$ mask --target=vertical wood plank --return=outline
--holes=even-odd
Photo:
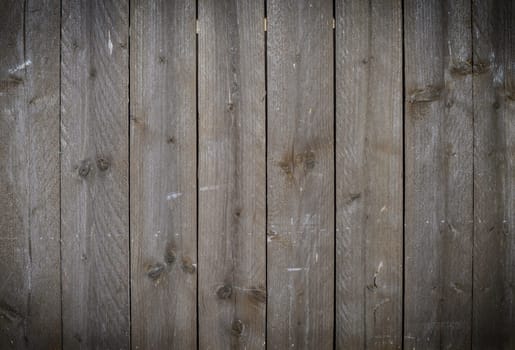
[[[114,0],[102,1],[66,0],[62,2],[61,133],[62,164],[61,211],[62,238],[63,342],[64,348],[83,349],[99,348],[106,349],[127,349],[129,345],[129,283],[128,167],[128,2]]]
[[[2,1],[0,5],[0,79],[0,293],[0,348],[36,349],[41,348],[59,348],[61,343],[60,282],[59,203],[59,53],[60,5],[58,0],[39,1]]]
[[[334,291],[334,120],[333,91],[333,1],[312,2],[305,0],[299,1],[267,0],[268,30],[267,34],[268,84],[268,157],[267,161],[268,195],[268,239],[268,281],[267,342],[270,349],[300,348],[305,349],[329,349],[333,347]]]
[[[402,124],[402,13],[401,0],[383,1],[337,0],[336,5],[336,201],[337,208],[336,229],[336,343],[337,349],[400,349],[402,345],[402,247],[403,243]]]
[[[199,28],[199,226],[199,348],[228,349],[256,349],[265,347],[266,266],[265,242],[266,236],[265,189],[265,70],[263,17],[264,7],[263,1],[245,0],[200,0],[198,4]]]
[[[474,128],[475,132],[474,211],[474,254],[473,349],[515,349],[515,305],[513,288],[515,281],[515,101],[515,4],[508,0],[473,0],[474,64]]]
[[[446,348],[469,348],[471,336],[472,216],[472,171],[473,149],[471,53],[471,14],[469,1],[418,0],[405,2],[405,87],[406,91],[405,110],[405,318],[405,348],[441,349]]]
[[[149,2],[141,0],[133,0],[131,6],[131,134],[131,161],[130,165],[131,203],[131,249],[132,281],[131,286],[132,322],[132,348],[137,349],[196,349],[197,334],[196,327],[196,272],[192,265],[197,259],[196,228],[196,65],[195,2],[183,0]]]

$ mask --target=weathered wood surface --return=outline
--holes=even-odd
[[[0,0],[0,348],[26,349],[266,348],[343,349],[514,349],[515,232],[515,4],[509,0],[319,0],[155,0],[25,0]]]
[[[472,341],[473,349],[515,349],[515,304],[513,287],[515,283],[515,102],[515,4],[508,0],[473,0],[473,28],[474,66],[473,87],[475,144],[474,167],[474,287]]]
[[[250,0],[200,0],[198,4],[199,28],[199,78],[199,184],[199,233],[199,346],[203,349],[256,349],[265,347],[266,267],[265,186],[266,177],[265,146],[265,70],[263,17],[264,13],[263,2]]]
[[[61,178],[62,291],[63,347],[73,349],[127,349],[129,345],[129,242],[128,141],[128,2],[115,0],[103,1],[64,0],[62,4],[61,127]]]
[[[59,30],[60,6],[58,0],[39,1],[1,1],[0,6],[0,327],[0,349],[18,348],[22,349],[59,348],[61,339],[60,287],[59,198]]]
[[[268,219],[267,230],[268,258],[267,262],[268,278],[267,341],[268,349],[303,348],[329,349],[333,347],[334,281],[334,137],[333,74],[333,5],[331,1],[310,2],[305,0],[299,1],[267,0],[267,65],[268,87],[267,173],[268,181],[267,195]]]
[[[137,349],[196,349],[197,328],[197,278],[194,266],[197,260],[196,225],[196,72],[195,3],[187,0],[159,1],[151,3],[140,0],[133,0],[131,4],[131,93],[130,144],[131,260],[132,348]]]
[[[473,201],[472,164],[473,156],[472,91],[471,9],[469,1],[418,0],[405,2],[404,24],[405,46],[405,275],[404,344],[406,348],[440,349],[445,348],[469,349],[471,336]]]
[[[336,5],[336,80],[336,255],[336,348],[341,349],[400,349],[402,344],[402,279],[403,211],[402,94],[402,19],[401,0],[367,2],[359,0],[337,0]]]

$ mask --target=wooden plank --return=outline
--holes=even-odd
[[[2,1],[0,5],[0,46],[3,50],[0,59],[0,282],[0,348],[34,349],[39,348],[59,348],[61,339],[60,287],[59,198],[59,31],[60,5],[58,0],[39,1]]]
[[[403,191],[402,174],[403,168],[402,137],[402,13],[400,0],[366,2],[358,0],[339,0],[335,3],[336,17],[336,206],[336,348],[341,349],[400,349],[402,345],[402,299]]]
[[[191,265],[197,260],[196,229],[196,54],[195,2],[185,0],[147,2],[141,0],[133,0],[131,7],[131,152],[130,175],[131,195],[131,264],[132,268],[131,301],[132,348],[137,349],[196,349],[197,335],[196,325],[197,289],[196,272]]]
[[[107,349],[127,349],[129,345],[129,238],[128,215],[129,211],[128,182],[128,2],[113,0],[67,0],[62,2],[61,133],[62,160],[61,165],[62,185],[61,189],[62,263],[63,348],[84,349],[98,348]]]
[[[471,336],[472,216],[473,207],[472,196],[473,189],[472,174],[473,149],[471,52],[471,14],[469,1],[416,0],[406,2],[404,15],[405,55],[405,228],[405,347],[430,349],[453,348],[469,348]]]
[[[268,225],[267,229],[268,257],[268,269],[267,342],[270,349],[300,348],[305,349],[328,349],[333,347],[334,291],[334,117],[333,94],[333,2],[328,0],[317,2],[289,0],[267,0],[268,31],[267,36],[268,118],[268,157],[267,161],[268,197]]]
[[[513,290],[515,282],[515,95],[515,4],[508,0],[473,0],[474,64],[473,90],[474,110],[475,149],[474,194],[474,254],[473,349],[515,349],[515,304]]]
[[[245,0],[202,0],[198,2],[199,28],[199,256],[199,344],[201,349],[256,349],[265,347],[266,267],[266,229],[265,194],[266,190],[265,135],[265,67],[263,22],[264,6],[263,1]]]

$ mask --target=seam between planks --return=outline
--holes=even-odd
[[[406,51],[404,35],[404,0],[401,0],[401,42],[402,51],[401,55],[402,77],[401,76],[402,84],[402,160],[402,296],[401,300],[402,304],[401,321],[402,319],[401,333],[401,349],[404,349],[404,338],[405,332],[404,325],[405,309],[406,279],[406,202],[406,130],[405,126],[406,118],[406,71]]]

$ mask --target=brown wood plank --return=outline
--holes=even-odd
[[[196,349],[197,334],[196,325],[196,271],[191,266],[196,260],[196,78],[196,52],[195,3],[187,0],[159,1],[152,3],[141,0],[133,0],[131,4],[131,129],[130,175],[131,195],[131,264],[132,268],[131,301],[132,349]]]
[[[1,1],[0,7],[0,142],[0,349],[15,349],[59,348],[61,340],[60,286],[59,199],[59,31],[60,5],[58,0],[39,1]]]
[[[201,349],[256,349],[265,347],[266,268],[265,263],[266,216],[265,211],[265,70],[263,16],[265,7],[262,1],[245,0],[200,0],[198,4],[199,29],[199,245],[199,344]]]
[[[402,165],[402,37],[401,25],[402,13],[400,0],[366,2],[359,0],[337,0],[336,5],[336,201],[337,209],[336,230],[336,348],[341,349],[400,349],[402,345],[402,253],[403,237],[402,204],[403,200]]]
[[[475,143],[474,164],[474,252],[473,349],[515,349],[515,304],[513,290],[515,282],[515,101],[515,4],[508,0],[473,0],[474,64],[473,86]]]
[[[61,142],[62,158],[61,167],[62,185],[61,189],[62,261],[63,347],[73,349],[127,349],[129,345],[129,297],[128,153],[128,1],[107,0],[64,0],[62,4],[62,60],[61,73],[62,89]]]
[[[267,343],[269,349],[301,348],[306,349],[329,349],[333,347],[334,291],[334,130],[333,81],[333,2],[326,0],[317,2],[290,0],[267,0],[268,31],[267,36],[268,116],[268,157],[267,161],[268,197],[268,225],[267,229],[268,255],[268,280]]]
[[[453,348],[465,349],[470,347],[471,332],[472,256],[472,229],[473,193],[472,173],[473,149],[471,51],[471,10],[469,1],[419,0],[406,2],[404,15],[405,55],[405,232],[405,348],[430,349]]]

